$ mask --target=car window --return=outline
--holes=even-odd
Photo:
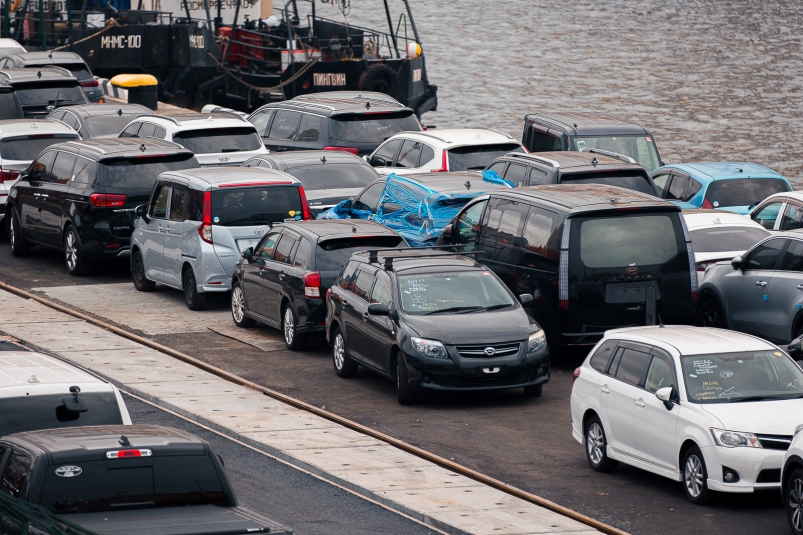
[[[323,239],[319,241],[315,250],[315,270],[320,271],[340,271],[354,253],[371,249],[381,249],[406,248],[407,246],[402,237],[397,235],[362,235],[354,234],[350,237]]]
[[[672,365],[664,359],[657,356],[653,356],[647,373],[647,377],[645,383],[645,389],[652,393],[656,392],[660,388],[675,386],[675,377]]]
[[[353,209],[358,210],[372,212],[376,209],[379,199],[385,186],[385,182],[378,182],[365,190],[353,203]]]
[[[517,143],[501,143],[503,144],[481,145],[472,145],[454,148],[447,150],[448,156],[448,167],[450,171],[477,170],[482,170],[494,160],[499,157],[511,152],[524,152],[524,148]]]
[[[513,182],[516,187],[520,187],[525,185],[527,172],[527,167],[523,165],[515,164],[510,164],[504,176],[506,180]]]
[[[73,170],[74,182],[80,184],[90,185],[95,182],[96,178],[97,165],[95,161],[79,156],[77,159]]]
[[[750,226],[726,226],[724,227],[713,227],[694,230],[690,232],[694,251],[697,253],[712,252],[745,251],[749,249],[759,242],[771,235],[767,230]]]
[[[173,141],[180,144],[196,154],[225,153],[256,150],[263,146],[260,137],[251,125],[245,127],[211,128],[188,130],[173,134]],[[142,131],[139,136],[142,137]]]
[[[170,187],[164,183],[157,186],[156,194],[150,208],[150,216],[156,218],[161,218],[163,219],[167,217],[168,204]]]
[[[76,116],[71,112],[66,112],[63,121],[74,129],[78,131],[80,127],[80,123]]]
[[[689,188],[686,193],[683,200],[688,201],[698,193],[703,187],[701,183],[694,179],[690,179],[690,183]]]
[[[319,140],[328,140],[327,118],[317,115],[304,113],[302,117],[300,124],[298,136],[297,140],[300,142],[315,142]]]
[[[346,188],[364,188],[378,179],[377,172],[360,160],[355,162],[333,163],[327,163],[323,165],[318,165],[288,168],[285,172],[299,179],[306,191]]]
[[[149,123],[143,123],[136,137],[145,138],[153,138],[155,134],[156,125]]]
[[[669,177],[669,172],[661,173],[654,176],[653,179],[660,193],[661,197],[664,197],[664,193]]]
[[[769,230],[773,229],[778,215],[780,211],[783,201],[779,201],[777,202],[773,202],[766,205],[761,208],[752,215],[752,219]]]
[[[617,369],[615,377],[626,383],[633,385],[639,385],[644,375],[644,371],[650,359],[650,354],[627,348],[623,350]]]
[[[28,486],[30,476],[32,460],[27,454],[17,450],[13,450],[6,466],[0,479],[0,492],[11,495],[16,498],[20,498],[24,497]]]
[[[673,200],[685,200],[684,194],[689,184],[689,177],[678,175],[673,175],[665,198]]]
[[[615,340],[609,340],[604,342],[603,342],[591,358],[589,364],[592,368],[602,373],[606,373],[609,364],[615,352],[618,342]]]
[[[338,285],[343,289],[347,289],[350,285],[353,278],[354,273],[357,268],[359,263],[355,261],[350,261],[342,270],[338,281]]]
[[[530,169],[529,185],[542,185],[548,183],[548,175],[546,171],[534,167]]]
[[[376,279],[373,275],[365,271],[360,270],[353,288],[352,292],[358,297],[367,301],[372,288],[373,284]]]
[[[705,196],[709,204],[714,207],[741,206],[747,206],[751,207],[764,200],[771,195],[791,190],[788,183],[781,179],[739,179],[717,180],[708,185]]]
[[[533,206],[529,211],[524,229],[519,260],[519,265],[530,268],[545,270],[551,270],[557,266],[560,254],[560,234],[557,230],[558,218],[557,214]]]
[[[785,252],[781,261],[780,269],[784,271],[788,271],[803,272],[803,241],[800,241],[792,239],[789,244]]]
[[[294,237],[287,235],[283,235],[276,248],[274,256],[274,261],[284,263],[290,263],[290,254],[296,241]]]
[[[59,184],[66,184],[70,181],[77,158],[77,155],[73,153],[63,151],[59,151],[51,172],[50,181]]]
[[[275,140],[291,140],[295,138],[301,119],[301,114],[297,112],[285,110],[278,110],[276,117],[271,126],[269,138]]]
[[[434,149],[430,146],[426,144],[422,144],[422,149],[420,158],[418,166],[421,167],[435,159],[435,153]]]
[[[456,227],[452,231],[452,242],[456,244],[465,244],[464,251],[469,252],[476,250],[476,241],[480,226],[480,218],[488,201],[480,201],[467,209],[459,216],[456,223]]]
[[[500,177],[504,177],[504,171],[507,164],[507,162],[503,161],[493,163],[487,170],[496,172]]]
[[[138,132],[143,123],[135,122],[128,126],[121,132],[119,137],[124,138],[133,137],[137,137]]]
[[[47,151],[40,156],[34,164],[33,166],[30,180],[36,182],[45,182],[49,180],[50,171],[51,171],[54,160],[56,156],[56,151]]]
[[[521,241],[520,236],[530,207],[528,203],[505,199],[492,199],[489,211],[487,213],[479,238],[480,249],[484,254],[486,260],[509,264],[516,264],[518,257],[518,245]]]
[[[298,267],[309,268],[309,259],[311,244],[307,238],[301,238],[295,254],[293,260],[293,265]]]
[[[779,227],[780,230],[795,230],[803,228],[803,207],[790,203],[788,203],[783,213]]]
[[[202,221],[203,217],[204,191],[189,189],[187,201],[186,220],[189,221]]]
[[[183,221],[187,199],[187,188],[175,186],[172,189],[172,193],[170,203],[170,214],[169,219],[175,221]]]
[[[2,414],[3,427],[2,432],[8,434],[44,429],[105,425],[123,425],[122,415],[114,392],[81,392],[80,398],[87,410],[83,412],[69,411],[64,405],[64,393],[42,394],[31,396],[0,398],[0,414]]]
[[[417,141],[407,139],[404,143],[398,157],[396,167],[409,168],[414,168],[418,167],[422,147],[422,143]]]
[[[166,129],[163,128],[159,126],[155,126],[155,133],[154,131],[153,137],[159,139],[165,139],[167,134]]]
[[[368,113],[352,113],[335,115],[331,116],[331,121],[330,125],[332,138],[339,141],[363,143],[380,143],[400,132],[421,131],[421,126],[413,112],[409,110],[372,115]]]
[[[781,250],[784,244],[785,240],[780,238],[770,240],[758,246],[749,253],[744,263],[745,269],[750,270],[770,270],[774,269]]]
[[[116,114],[110,115],[89,116],[84,120],[90,132],[82,132],[85,137],[118,136],[127,125],[142,114],[138,113],[130,113]],[[156,130],[162,130],[162,139],[164,136],[164,129],[158,128]]]
[[[260,135],[261,136],[267,136],[267,130],[271,117],[273,116],[274,110],[265,110],[267,111],[260,112],[255,115],[249,120],[255,127]]]
[[[273,255],[276,244],[281,236],[281,234],[277,232],[277,233],[268,234],[261,244],[258,245],[254,253],[254,257],[265,259],[270,259]]]
[[[559,136],[551,135],[547,134],[547,128],[539,125],[532,125],[525,134],[526,138],[525,144],[531,152],[560,151],[562,150],[561,140]]]
[[[66,113],[65,111],[61,110],[57,110],[55,111],[50,113],[46,118],[48,119],[52,119],[62,121]]]
[[[370,303],[376,303],[383,304],[389,307],[391,306],[391,300],[392,302],[390,291],[384,281],[380,280],[377,280],[376,284],[375,284],[371,294]]]
[[[393,167],[393,161],[401,146],[404,140],[400,139],[396,139],[388,142],[379,148],[372,157],[369,163],[374,167]]]

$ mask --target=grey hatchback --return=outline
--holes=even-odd
[[[730,329],[756,335],[777,343],[786,344],[803,334],[803,234],[799,231],[776,233],[756,245],[742,256],[738,256],[729,263],[723,261],[706,269],[705,282],[700,288],[700,305],[697,325]]]

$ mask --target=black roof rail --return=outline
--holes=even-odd
[[[400,254],[392,255],[383,254],[381,255],[384,262],[383,268],[387,271],[393,271],[393,259],[399,259],[445,257],[445,256],[476,255],[476,252],[439,251],[439,249],[446,248],[456,248],[465,247],[464,243],[459,245],[453,245],[433,246],[420,249],[423,251],[433,251],[437,254]],[[379,263],[379,254],[387,252],[391,250],[387,249],[383,249],[379,250],[373,249],[367,251],[369,255],[369,264]]]
[[[513,152],[505,155],[505,157],[509,157],[529,159],[535,160],[545,164],[549,165],[554,168],[559,169],[561,166],[559,162],[555,160],[551,159],[531,153],[519,153]]]
[[[580,152],[586,152],[603,155],[633,164],[639,164],[636,160],[631,157],[614,152],[600,149],[593,148],[591,149],[584,149]]]

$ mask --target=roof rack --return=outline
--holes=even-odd
[[[497,129],[480,127],[479,129],[490,131],[503,135],[509,138],[510,139],[516,139],[508,133],[502,131]]]
[[[208,115],[217,114],[224,114],[228,116],[234,117],[242,121],[247,122],[247,119],[235,111],[226,109],[218,109],[208,113]],[[206,113],[201,115],[207,115]]]
[[[631,157],[614,152],[600,149],[593,148],[591,149],[584,149],[580,152],[587,152],[596,154],[600,154],[623,161],[633,164],[637,164],[637,161]]]
[[[438,249],[445,248],[455,248],[466,247],[462,245],[433,246],[421,249],[430,251],[435,250],[435,254],[412,254],[382,255],[384,262],[383,268],[387,271],[393,271],[393,259],[426,258],[461,255],[476,255],[475,251],[467,252],[460,252],[438,251]],[[390,250],[386,249],[378,250],[372,249],[367,251],[369,255],[369,264],[379,263],[379,254]]]
[[[143,117],[158,118],[168,120],[179,126],[181,124],[174,118],[169,116],[156,114],[145,114],[138,116],[136,119]]]
[[[506,154],[507,157],[522,158],[529,159],[533,159],[543,163],[547,164],[556,169],[558,169],[561,167],[560,163],[555,160],[540,156],[530,153],[514,153],[516,152]]]

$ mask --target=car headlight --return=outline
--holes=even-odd
[[[411,337],[412,344],[415,349],[423,355],[432,358],[448,358],[448,356],[445,348],[441,342],[434,340],[424,339],[415,337]]]
[[[730,448],[735,447],[745,447],[762,448],[762,445],[755,435],[751,433],[738,432],[719,429],[711,428],[711,432],[717,445]]]
[[[547,345],[545,334],[542,328],[529,336],[527,350],[528,353],[533,353],[539,351]]]

